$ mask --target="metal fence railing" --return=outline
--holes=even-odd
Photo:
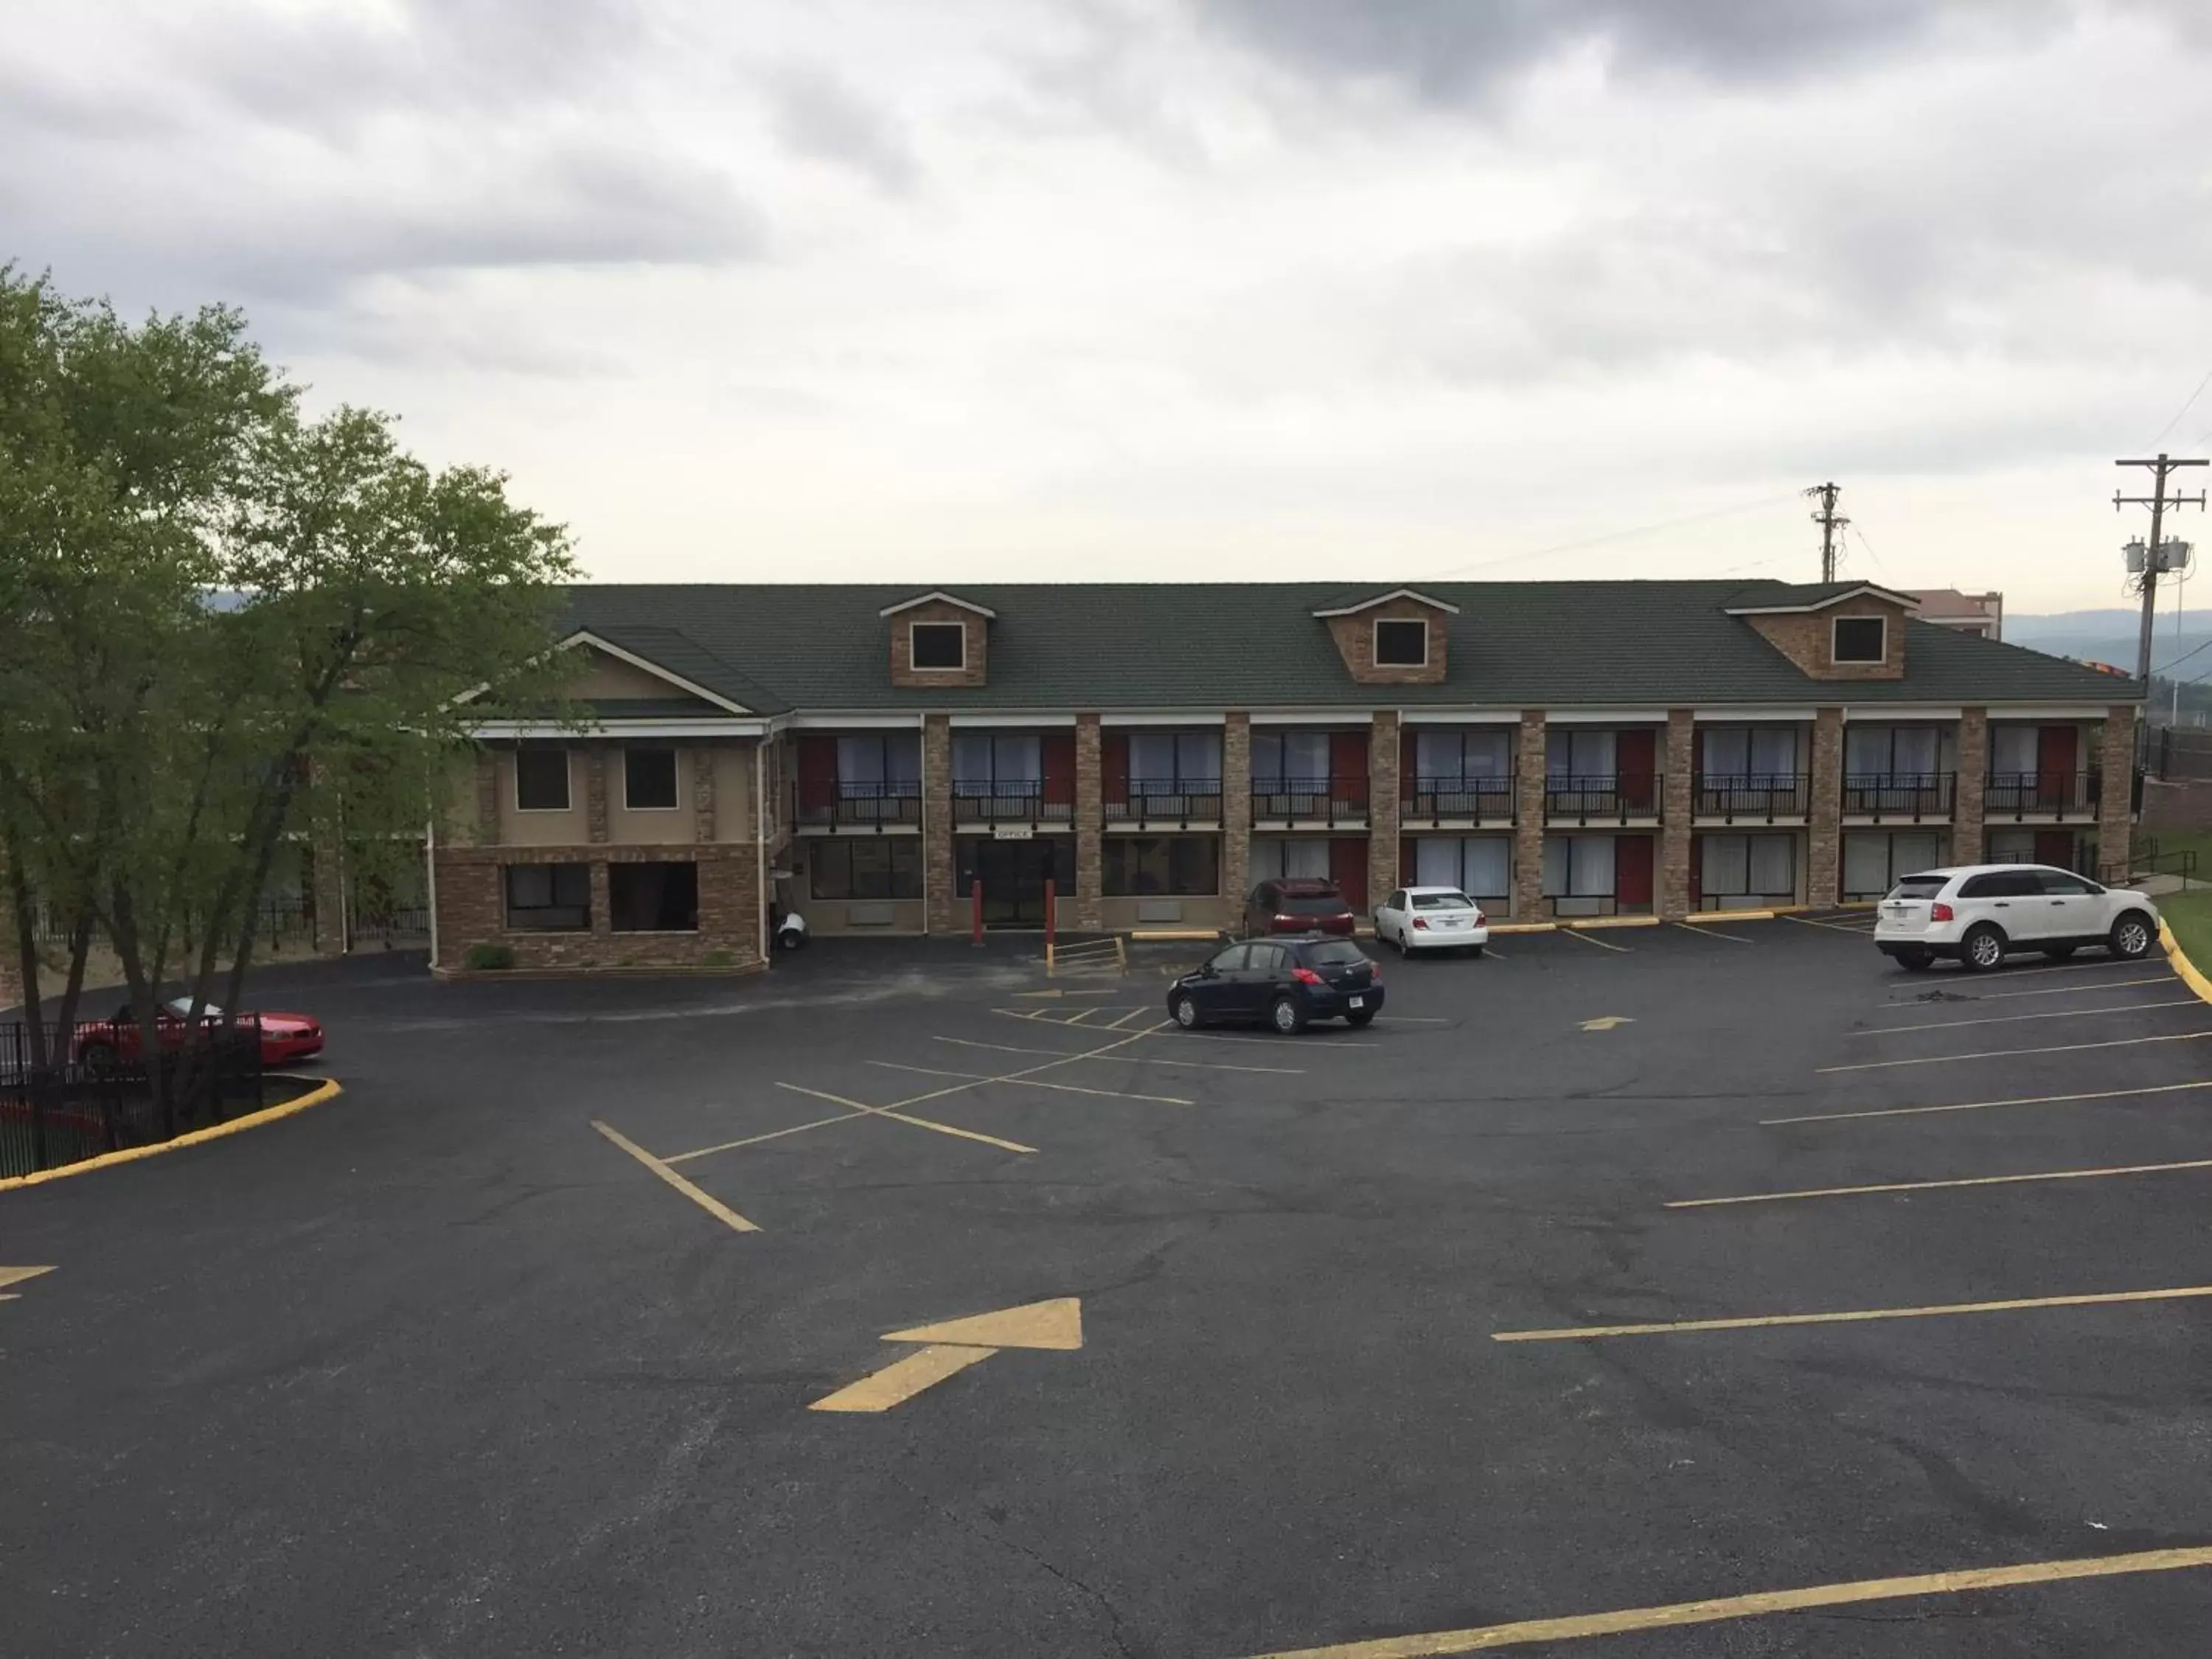
[[[1806,817],[1809,812],[1810,776],[1802,773],[1726,774],[1699,772],[1693,778],[1693,812],[1699,817],[1718,817],[1730,823],[1740,820],[1771,823],[1782,818]]]
[[[1841,811],[1844,817],[1875,822],[1916,822],[1931,818],[1948,819],[1954,811],[1956,776],[1950,771],[1919,773],[1845,773],[1842,781]]]
[[[1255,823],[1330,826],[1366,823],[1369,811],[1370,780],[1364,772],[1320,777],[1255,775],[1251,781],[1251,814]]]
[[[1401,806],[1401,823],[1416,828],[1462,823],[1508,823],[1515,818],[1517,786],[1513,775],[1417,775],[1402,785],[1407,791]]]
[[[1656,817],[1659,809],[1658,777],[1649,772],[1584,775],[1550,774],[1546,779],[1545,811],[1547,821],[1568,821],[1578,825],[1605,822],[1626,823],[1632,819]]]
[[[1991,774],[1986,782],[1984,798],[1985,817],[2012,817],[2015,821],[2030,816],[2088,812],[2096,810],[2102,794],[2100,773],[2053,771],[2014,774]]]
[[[800,828],[915,826],[921,822],[922,792],[920,780],[831,781],[802,780],[793,787],[794,817]]]
[[[170,1018],[159,1024],[155,1055],[149,1063],[135,1023],[122,1019],[47,1025],[44,1064],[34,1063],[31,1030],[25,1022],[0,1023],[0,1177],[35,1173],[130,1147],[155,1145],[261,1108],[264,1099],[263,1042],[258,1022],[243,1020],[227,1032],[213,1019],[195,1031]],[[156,1104],[153,1085],[156,1067],[165,1085],[164,1100]]]

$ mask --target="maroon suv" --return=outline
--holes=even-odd
[[[1350,937],[1355,931],[1355,916],[1335,882],[1320,878],[1281,878],[1261,882],[1254,890],[1248,904],[1244,928],[1248,937],[1316,932]]]

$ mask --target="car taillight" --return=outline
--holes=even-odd
[[[1412,921],[1412,926],[1414,930],[1425,931],[1428,930],[1428,924],[1425,918],[1416,916]]]
[[[1946,902],[1937,902],[1931,906],[1930,914],[1930,921],[1936,922],[1949,922],[1955,919],[1953,908]]]
[[[1292,969],[1292,978],[1299,983],[1314,986],[1322,985],[1325,981],[1318,973],[1308,967],[1299,966]]]
[[[1478,909],[1474,917],[1474,926],[1479,927],[1486,927],[1486,915]]]

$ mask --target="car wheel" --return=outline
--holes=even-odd
[[[2109,939],[2109,947],[2114,956],[2127,959],[2138,959],[2148,955],[2157,936],[2148,917],[2139,912],[2130,912],[2124,915],[2115,922]]]
[[[2076,947],[2072,945],[2063,945],[2047,948],[2043,953],[2048,959],[2056,962],[2063,962],[2075,954]]]
[[[1932,952],[1923,950],[1916,950],[1900,953],[1897,959],[1906,971],[1914,972],[1925,971],[1932,966],[1934,957]]]
[[[1200,1023],[1199,1011],[1194,1000],[1186,994],[1176,999],[1172,1010],[1172,1014],[1178,1026],[1184,1030],[1194,1030]]]
[[[1346,1016],[1347,1024],[1354,1029],[1363,1029],[1370,1025],[1376,1016],[1373,1011],[1369,1010],[1351,1013]]]
[[[1271,1024],[1277,1032],[1283,1035],[1296,1035],[1303,1031],[1307,1023],[1304,1013],[1296,1000],[1287,995],[1277,997],[1272,1006],[1270,1015]]]
[[[78,1058],[81,1064],[88,1072],[96,1076],[106,1076],[117,1069],[118,1057],[117,1051],[112,1044],[103,1042],[93,1042],[83,1045],[79,1050]]]
[[[1984,923],[1976,926],[1968,932],[1962,941],[1960,960],[1962,967],[1971,972],[1986,972],[2001,966],[2005,955],[2007,940],[2002,932],[1993,925]]]

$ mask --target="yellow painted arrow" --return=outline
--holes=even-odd
[[[52,1266],[0,1267],[0,1289],[54,1271]],[[20,1299],[16,1294],[0,1294],[0,1301]]]
[[[1621,1025],[1634,1022],[1632,1017],[1605,1016],[1582,1022],[1579,1029],[1591,1032],[1609,1030]]]
[[[810,1405],[811,1411],[880,1413],[1006,1347],[1073,1351],[1083,1346],[1079,1298],[1066,1297],[885,1334],[881,1340],[929,1345]]]

